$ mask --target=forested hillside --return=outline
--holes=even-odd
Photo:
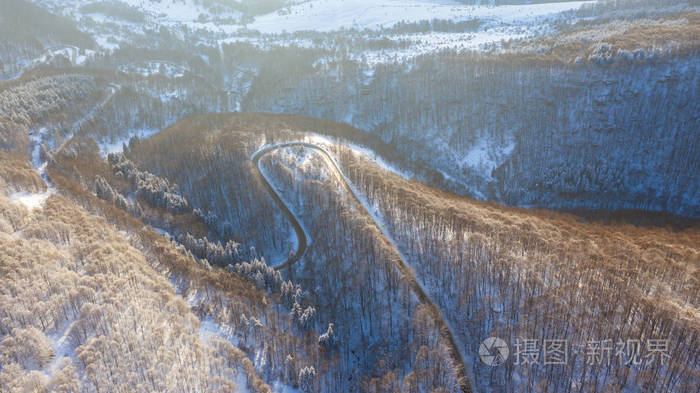
[[[114,143],[135,130],[157,130],[188,115],[239,110],[301,114],[344,122],[376,135],[402,153],[401,158],[422,180],[460,194],[515,205],[565,209],[611,210],[630,209],[662,212],[693,217],[700,216],[699,184],[691,174],[700,171],[695,130],[700,127],[694,113],[698,111],[698,15],[693,1],[676,0],[660,2],[646,1],[604,1],[583,6],[553,19],[537,33],[479,47],[439,44],[437,49],[426,50],[434,38],[455,42],[494,34],[491,17],[399,23],[376,30],[356,28],[340,31],[301,31],[271,35],[242,28],[239,39],[223,39],[219,33],[198,27],[145,29],[146,36],[130,39],[90,60],[91,65],[110,72],[122,89],[93,130],[100,142]],[[282,17],[291,3],[273,2],[258,5],[279,10]],[[206,7],[240,7],[252,4],[200,3]],[[132,29],[116,24],[119,31]]]
[[[360,356],[359,364],[373,361],[382,347],[390,353],[396,344],[382,332],[399,330],[399,343],[405,320],[386,319],[386,310],[408,307],[399,314],[412,315],[402,293],[403,279],[389,275],[393,268],[384,259],[398,251],[406,255],[418,278],[445,313],[468,354],[478,354],[478,344],[489,335],[507,338],[511,344],[522,338],[565,339],[574,346],[596,339],[620,341],[670,338],[671,361],[651,367],[624,362],[628,359],[618,357],[608,365],[587,362],[584,346],[566,368],[509,366],[497,370],[474,361],[471,369],[477,388],[506,392],[532,389],[545,391],[638,388],[690,392],[697,381],[688,367],[697,360],[697,265],[700,261],[699,235],[695,226],[682,231],[578,222],[574,217],[555,213],[506,208],[457,197],[385,172],[361,154],[337,144],[328,145],[345,171],[397,242],[398,246],[374,244],[381,236],[315,153],[301,148],[285,148],[265,157],[261,165],[300,217],[313,245],[289,273],[305,287],[312,288],[321,326],[333,322],[341,350],[340,371],[353,364],[351,355]],[[200,117],[185,121],[130,149],[129,156],[136,162],[169,176],[202,201],[226,188],[236,176],[217,171],[191,171],[200,165],[172,165],[182,161],[207,163],[205,167],[232,168],[233,156],[222,156],[220,151],[254,150],[260,144],[309,139],[303,131],[315,129],[310,120],[305,124],[291,117],[258,115],[255,123],[246,115]],[[398,367],[396,386],[409,386],[422,371],[407,373]],[[377,339],[382,338],[377,344],[353,345],[354,340]],[[349,244],[376,251],[379,255],[365,254]],[[372,372],[387,384],[390,379],[375,368]],[[268,224],[249,222],[251,231]],[[391,368],[391,356],[378,363]],[[172,161],[161,160],[162,156],[177,157]],[[229,208],[220,204],[216,211],[225,211]],[[256,186],[237,193],[252,193]],[[248,162],[247,154],[240,154],[241,160]]]
[[[456,197],[388,173],[367,160],[367,156],[338,145],[332,147],[347,174],[376,209],[425,284],[443,307],[465,343],[470,343],[467,353],[476,353],[479,340],[488,336],[507,337],[510,343],[529,338],[567,339],[574,355],[565,369],[540,364],[510,365],[496,373],[488,366],[474,367],[474,378],[490,390],[502,392],[526,390],[557,391],[573,387],[587,391],[638,389],[645,391],[692,391],[699,381],[688,365],[697,364],[698,316],[698,272],[700,235],[697,226],[681,231],[659,228],[641,228],[628,225],[603,225],[581,222],[572,216],[548,212],[506,208]],[[633,363],[617,355],[608,363],[591,361],[587,344],[596,340],[646,340],[660,337],[669,338],[672,357],[667,363]]]
[[[311,54],[302,52],[261,68],[242,104],[243,110],[295,113],[342,121],[377,135],[403,152],[418,170],[427,167],[441,173],[425,179],[460,193],[516,205],[562,208],[615,209],[638,209],[669,212],[692,217],[700,216],[700,186],[694,173],[700,172],[697,138],[699,102],[697,13],[656,16],[645,22],[630,18],[635,27],[625,29],[617,19],[614,28],[601,22],[582,22],[555,34],[554,43],[547,38],[516,44],[502,54],[488,55],[450,51],[418,57],[401,64],[391,63],[370,67],[351,60],[318,63]]]
[[[47,49],[59,46],[70,45],[88,48],[93,46],[93,40],[89,35],[78,30],[74,21],[54,15],[44,9],[24,0],[2,0],[0,4],[0,80],[15,76],[43,54]],[[69,63],[69,58],[64,60]]]
[[[41,126],[50,123],[55,129],[56,133],[64,132],[72,126],[72,122],[76,119],[85,108],[87,101],[98,97],[100,93],[94,78],[90,76],[70,73],[44,76],[40,74],[26,76],[20,80],[0,84],[0,137],[0,149],[21,153],[27,150],[30,131],[36,131]]]
[[[337,189],[332,176],[311,160],[304,165],[311,173],[293,172],[294,167],[280,166],[275,154],[265,158],[261,163],[274,182],[294,203],[295,210],[305,212],[304,226],[312,238],[312,244],[301,260],[284,273],[306,288],[314,288],[308,295],[314,310],[312,319],[305,323],[305,328],[323,332],[333,323],[334,342],[321,368],[317,367],[320,391],[332,392],[345,389],[392,391],[419,386],[459,391],[448,353],[432,318],[431,311],[420,305],[391,260],[398,257],[392,248],[377,237],[377,229],[372,229],[370,218],[359,214],[353,201]],[[286,130],[285,118],[257,116],[260,121],[251,121],[251,116],[215,117],[203,116],[173,125],[152,138],[130,146],[128,156],[143,166],[177,181],[186,196],[197,206],[206,207],[223,220],[231,214],[233,230],[265,237],[265,233],[290,234],[289,225],[254,176],[250,158],[251,153],[266,142],[285,140],[301,134],[300,129]],[[272,241],[256,251],[267,256],[277,254]],[[299,309],[295,314],[304,320],[308,311]],[[236,219],[243,213],[245,217],[253,212],[257,213],[248,220]],[[236,187],[240,178],[247,179],[245,187]],[[332,366],[330,375],[320,372]],[[336,251],[329,256],[327,244]],[[186,161],[200,164],[183,166]],[[401,343],[413,342],[408,348]],[[160,160],[167,155],[172,160]]]
[[[690,370],[696,358],[698,234],[694,226],[682,231],[582,223],[567,215],[505,208],[457,197],[390,174],[342,142],[332,143],[317,134],[380,146],[379,142],[346,125],[290,115],[202,115],[177,123],[147,140],[132,139],[122,154],[103,158],[90,135],[100,135],[101,121],[82,122],[79,133],[51,154],[46,179],[70,200],[52,195],[36,209],[26,211],[17,195],[5,200],[3,229],[7,240],[7,288],[25,288],[4,293],[8,302],[17,297],[63,299],[63,290],[20,285],[46,264],[58,264],[45,282],[61,281],[60,273],[74,278],[61,288],[103,277],[110,285],[94,289],[92,315],[80,305],[46,313],[41,302],[27,301],[25,307],[6,310],[0,378],[7,389],[63,384],[86,392],[99,386],[159,387],[182,378],[180,386],[206,386],[208,390],[231,389],[232,383],[263,392],[279,382],[306,392],[460,390],[460,380],[441,324],[443,316],[455,334],[473,388],[493,391],[644,388],[690,392],[697,381]],[[618,357],[609,365],[589,364],[582,353],[571,359],[568,369],[510,364],[498,369],[482,365],[476,357],[479,342],[490,335],[514,341],[526,337],[565,338],[573,344],[604,337],[616,341],[670,338],[671,359],[650,369]],[[260,256],[283,261],[298,240],[254,174],[250,155],[265,144],[301,140],[315,141],[329,148],[376,217],[369,216],[317,154],[304,148],[280,148],[262,158],[261,169],[300,218],[311,244],[299,261],[282,273],[270,268]],[[114,339],[130,343],[131,331],[143,332],[148,343],[144,350],[167,354],[165,346],[207,361],[161,373],[170,362],[147,364],[135,351],[136,341],[105,358],[93,355]],[[4,184],[43,183],[27,163],[4,177]],[[30,105],[39,90],[30,81],[12,86],[12,94]],[[410,286],[412,276],[424,287],[443,315],[437,315]],[[152,326],[182,326],[179,342],[162,330],[151,331]],[[169,230],[179,245],[147,228],[145,222]],[[30,130],[46,118],[38,112],[26,111]],[[121,368],[128,363],[152,372],[134,376]],[[405,258],[415,272],[403,273],[396,260]],[[143,313],[123,317],[124,310],[139,308]],[[149,302],[134,294],[152,292]],[[14,154],[15,163],[28,155]]]
[[[130,239],[111,227],[105,220],[91,216],[63,198],[51,197],[40,210],[31,211],[0,196],[2,216],[2,273],[0,342],[0,388],[7,392],[34,391],[72,392],[104,390],[117,391],[147,391],[154,389],[173,391],[205,390],[212,391],[229,391],[246,379],[236,377],[240,370],[244,370],[243,357],[229,344],[200,336],[201,322],[169,281],[154,268],[158,258],[138,249],[139,239]]]
[[[85,102],[95,94],[95,80],[86,74],[18,79],[3,87],[7,117],[2,124],[12,128],[14,139],[0,147],[0,249],[0,354],[0,391],[6,392],[183,391],[230,391],[271,392],[273,387],[300,386],[308,392],[317,385],[315,368],[320,368],[318,335],[292,330],[297,322],[289,313],[288,298],[295,307],[312,308],[300,287],[258,261],[239,264],[236,269],[212,269],[208,255],[196,256],[143,223],[147,220],[122,206],[105,180],[97,177],[86,183],[84,176],[109,166],[101,157],[93,140],[74,136],[79,131],[90,135],[94,111],[104,109],[104,98]],[[127,173],[152,188],[168,183],[152,175],[133,170]],[[49,120],[56,128],[55,139],[42,130]],[[166,186],[168,199],[177,200],[174,190]],[[142,210],[149,214],[160,207],[157,203]],[[145,202],[156,201],[153,194],[144,193]],[[36,103],[45,99],[54,102],[50,106]]]
[[[700,359],[700,5],[695,0],[0,0],[0,393],[51,392],[466,393],[698,392]]]

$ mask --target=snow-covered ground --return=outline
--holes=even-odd
[[[57,328],[52,334],[48,334],[47,336],[53,345],[54,355],[52,360],[45,370],[49,375],[53,375],[58,370],[61,359],[66,358],[75,358],[75,347],[70,336],[71,327],[74,321],[71,321],[64,324],[64,327],[60,329]]]
[[[352,28],[359,30],[370,29],[379,33],[379,29],[392,27],[400,22],[409,23],[436,20],[456,22],[479,20],[479,28],[473,31],[432,31],[398,34],[386,31],[379,36],[399,44],[396,48],[351,52],[350,57],[371,66],[382,63],[402,62],[417,56],[447,49],[477,51],[499,50],[504,41],[530,39],[552,31],[551,23],[561,17],[563,12],[575,10],[595,1],[574,1],[543,4],[491,6],[470,6],[450,1],[422,0],[314,0],[288,8],[289,12],[277,12],[260,16],[246,28],[268,34],[291,33],[312,30],[318,32],[329,32]],[[248,40],[251,44],[261,47],[272,45],[310,47],[303,38],[283,35],[276,38],[266,36],[265,40]],[[224,38],[221,42],[241,41],[234,35]]]
[[[492,171],[502,164],[515,148],[515,141],[511,140],[504,145],[499,145],[487,138],[483,138],[478,140],[470,150],[463,156],[457,153],[452,152],[455,161],[457,161],[460,168],[468,168],[477,170],[485,177],[491,179],[491,175]]]
[[[289,12],[277,12],[258,17],[248,28],[265,33],[278,33],[308,30],[321,31],[334,31],[342,28],[375,29],[392,26],[398,22],[416,22],[437,19],[459,21],[482,19],[510,24],[530,23],[544,17],[549,17],[561,12],[577,9],[590,1],[575,1],[528,5],[480,6],[470,6],[447,0],[313,0],[305,3],[290,7]]]
[[[394,165],[386,161],[374,151],[368,148],[355,144],[349,142],[343,141],[342,144],[351,149],[357,154],[364,156],[365,158],[384,169],[398,175],[407,180],[415,177],[415,175],[411,172],[400,169]],[[328,150],[333,146],[339,143],[326,136],[315,134],[311,134],[306,137],[304,141],[313,144],[321,146],[326,150]]]
[[[46,192],[38,193],[19,192],[10,195],[10,200],[16,203],[24,205],[27,209],[31,210],[38,209],[42,208],[45,202],[52,193],[51,191],[44,191]]]
[[[132,63],[119,67],[120,70],[129,73],[135,73],[144,76],[148,76],[157,74],[172,78],[182,77],[188,70],[186,66],[165,61],[148,61],[150,62]]]
[[[159,129],[135,129],[129,131],[123,136],[107,141],[102,141],[98,143],[100,154],[104,157],[111,153],[119,153],[123,152],[123,145],[126,144],[128,145],[130,139],[134,136],[136,136],[141,139],[145,139],[159,132]]]
[[[242,13],[224,5],[215,13],[195,0],[162,0],[158,2],[146,0],[122,0],[121,3],[141,12],[144,17],[144,23],[135,23],[115,16],[81,10],[81,6],[90,2],[80,0],[34,0],[59,13],[77,19],[80,29],[91,34],[101,48],[107,51],[115,50],[123,42],[130,42],[134,36],[146,36],[164,27],[177,39],[184,41],[187,36],[207,45],[245,41],[262,48],[273,45],[309,47],[315,45],[300,37],[276,36],[281,33],[291,33],[303,31],[330,32],[351,28],[376,30],[393,26],[400,22],[411,23],[434,20],[445,20],[454,22],[479,20],[483,25],[475,32],[430,32],[398,35],[386,34],[385,38],[395,41],[407,41],[411,43],[410,48],[385,52],[379,51],[352,54],[358,57],[362,55],[372,64],[404,59],[442,49],[487,50],[504,40],[529,38],[547,31],[549,24],[563,12],[579,9],[582,5],[596,1],[575,1],[522,5],[484,6],[465,5],[451,0],[317,0],[290,2],[295,4],[255,18],[252,23],[244,23]],[[244,29],[268,34],[265,39],[255,38],[240,32]]]

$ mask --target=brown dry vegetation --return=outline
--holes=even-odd
[[[76,137],[67,143],[65,149],[52,157],[52,168],[80,185],[85,190],[94,190],[94,183],[96,178],[101,177],[117,192],[124,196],[134,193],[134,187],[127,180],[115,176],[111,167],[98,153],[98,148],[92,138]],[[165,229],[174,234],[183,233],[188,233],[198,237],[205,236],[208,230],[203,220],[190,212],[186,212],[179,214],[172,214],[162,207],[154,206],[146,201],[139,198],[139,205],[143,211],[140,217],[146,223]]]
[[[9,392],[30,391],[140,391],[163,390],[176,391],[199,390],[230,391],[236,387],[232,380],[244,364],[231,345],[215,347],[200,339],[198,330],[200,322],[183,298],[177,295],[172,285],[148,263],[153,259],[131,245],[133,240],[111,227],[104,219],[93,216],[61,197],[50,197],[41,209],[30,211],[0,196],[0,235],[2,282],[0,293],[0,333],[3,337],[0,347],[3,368],[0,374],[0,390]],[[57,358],[73,351],[73,358]],[[243,370],[253,377],[252,370]]]
[[[18,192],[22,191],[31,192],[43,192],[46,188],[45,184],[37,173],[25,159],[17,158],[16,154],[0,151],[0,188],[10,192]]]
[[[149,262],[155,269],[175,283],[182,297],[189,299],[192,310],[201,320],[210,320],[235,337],[239,344],[239,349],[232,347],[228,342],[212,337],[216,347],[225,352],[235,354],[237,361],[246,373],[248,383],[255,391],[264,392],[269,388],[256,373],[261,373],[267,378],[295,386],[299,383],[298,379],[300,370],[309,365],[315,365],[318,369],[330,367],[331,358],[327,359],[320,356],[316,333],[312,330],[298,333],[286,307],[281,305],[279,294],[271,294],[261,291],[237,274],[220,269],[213,269],[207,264],[200,264],[181,247],[148,227],[143,226],[143,222],[110,203],[98,199],[91,192],[56,168],[49,168],[48,175],[54,185],[88,210],[106,218],[122,230],[130,234],[133,243],[151,258]],[[250,360],[258,349],[262,349],[267,362],[257,371]]]
[[[601,20],[579,22],[570,29],[553,35],[516,45],[510,50],[519,54],[543,56],[569,63],[576,61],[581,62],[595,62],[611,60],[639,60],[661,56],[688,56],[697,53],[700,48],[700,13],[693,11],[668,15],[656,18]]]

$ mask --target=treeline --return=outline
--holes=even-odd
[[[254,16],[268,13],[279,10],[284,7],[288,6],[291,2],[288,0],[227,0],[195,0],[195,4],[201,4],[215,14],[233,10],[238,11],[244,14],[245,21],[252,22]]]
[[[180,194],[177,184],[171,184],[167,179],[158,177],[146,171],[142,171],[122,154],[109,154],[107,159],[114,172],[116,177],[126,179],[135,187],[136,195],[153,205],[161,207],[174,215],[192,210],[186,199]]]
[[[405,34],[431,32],[461,32],[476,31],[484,23],[480,20],[475,18],[475,19],[459,21],[441,19],[425,20],[418,22],[399,22],[388,28],[381,28],[380,32],[384,34]]]
[[[609,14],[603,13],[594,17],[588,16],[572,24],[562,20],[554,25],[557,33],[542,36],[531,40],[516,42],[509,42],[504,45],[509,54],[525,56],[542,56],[558,59],[563,63],[576,64],[624,65],[630,63],[643,63],[671,57],[684,57],[697,56],[700,48],[700,42],[696,39],[698,35],[700,16],[697,12],[685,10],[676,7],[662,8],[634,8],[627,4],[628,12],[608,10]]]
[[[336,145],[334,151],[349,178],[378,210],[401,250],[412,262],[417,274],[448,316],[466,345],[465,353],[477,354],[480,341],[491,336],[501,337],[511,346],[511,359],[497,369],[474,360],[474,378],[482,388],[500,392],[521,391],[601,391],[627,388],[654,391],[693,392],[699,378],[692,370],[697,366],[699,330],[695,313],[700,303],[697,273],[693,267],[700,257],[698,228],[693,226],[681,232],[652,227],[640,228],[627,225],[607,226],[585,223],[571,216],[547,212],[507,208],[460,198],[390,174],[344,147]],[[569,340],[569,358],[563,367],[543,364],[543,342],[547,339]],[[515,351],[516,341],[525,339],[537,339],[538,362],[527,364]],[[588,344],[610,340],[619,351],[610,355],[609,361],[589,356],[596,351]],[[664,350],[669,358],[649,357],[648,340],[661,340],[667,344]],[[629,342],[640,342],[638,352],[625,352]]]
[[[574,12],[578,17],[587,18],[604,17],[609,15],[626,16],[634,15],[636,17],[654,16],[668,12],[675,12],[681,9],[685,6],[698,6],[698,0],[605,0],[583,5],[580,9]]]
[[[109,0],[111,1],[98,1],[81,5],[78,9],[81,13],[88,14],[94,13],[97,14],[102,14],[115,17],[133,23],[144,23],[145,19],[144,14],[137,8],[120,1]]]

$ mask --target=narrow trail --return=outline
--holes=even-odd
[[[89,122],[95,119],[95,118],[109,102],[120,89],[119,85],[109,84],[108,87],[110,91],[106,97],[96,105],[81,119],[73,124],[73,126],[62,142],[54,151],[54,153],[61,152],[75,135],[77,131],[79,131]]]
[[[276,271],[290,267],[304,255],[310,241],[299,220],[292,212],[288,205],[284,202],[279,193],[265,176],[260,166],[260,159],[266,155],[277,149],[289,147],[303,147],[315,151],[321,156],[345,190],[355,200],[362,211],[372,218],[373,224],[378,228],[381,235],[394,249],[398,257],[395,264],[413,291],[420,303],[429,308],[437,327],[449,346],[450,356],[456,367],[462,393],[474,393],[472,379],[468,373],[458,341],[452,331],[441,310],[430,298],[409,267],[405,257],[401,253],[391,237],[376,220],[344,174],[340,170],[337,164],[330,154],[322,147],[311,143],[301,142],[289,142],[265,146],[253,153],[251,158],[255,168],[257,176],[289,220],[295,230],[298,240],[298,248],[294,255],[283,263],[275,267]]]
[[[42,128],[33,131],[30,135],[30,140],[32,141],[31,160],[32,165],[47,186],[48,192],[52,193],[56,191],[52,186],[46,174],[46,169],[48,165],[48,161],[42,157],[41,150],[41,144],[45,142],[51,143],[52,141],[47,138],[47,132],[50,130],[43,126]],[[50,151],[51,154],[56,154],[62,151],[67,145],[73,137],[83,126],[96,117],[120,89],[116,84],[108,84],[109,92],[107,96],[93,107],[86,115],[79,120],[75,122],[60,144]]]

